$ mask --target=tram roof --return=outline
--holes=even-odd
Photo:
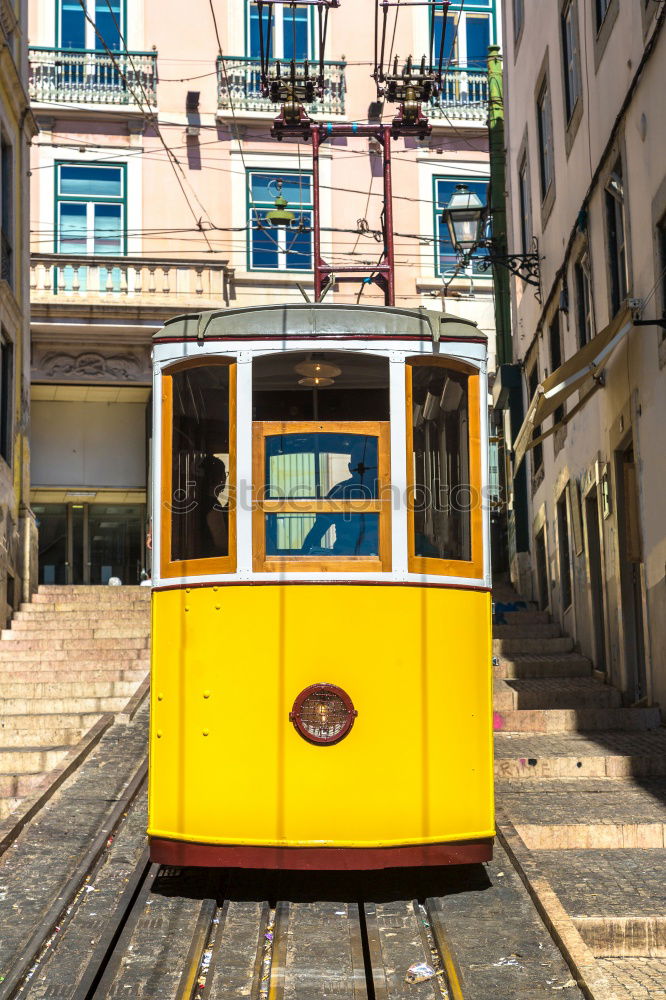
[[[217,339],[316,337],[368,337],[374,339],[431,338],[435,340],[487,340],[487,335],[471,320],[447,313],[438,312],[421,307],[414,309],[368,305],[295,303],[215,310],[177,316],[167,321],[162,329],[154,335],[154,340]]]

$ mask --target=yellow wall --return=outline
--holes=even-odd
[[[493,835],[491,697],[490,594],[480,592],[398,585],[275,585],[206,587],[158,592],[153,595],[153,655],[149,834],[212,843],[348,846],[373,846],[445,841]],[[316,682],[336,683],[350,695],[359,714],[349,735],[336,746],[312,746],[297,733],[287,717],[300,690]]]

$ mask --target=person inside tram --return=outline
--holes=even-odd
[[[225,463],[214,455],[207,455],[202,464],[203,477],[202,488],[203,497],[201,510],[202,526],[202,556],[228,555],[228,502],[221,498],[227,483],[227,475]]]
[[[374,513],[350,512],[346,511],[338,513],[324,513],[318,514],[314,523],[302,543],[301,551],[305,554],[332,553],[338,555],[378,555],[378,515]],[[326,499],[374,499],[376,495],[377,469],[366,465],[364,461],[367,444],[363,443],[352,447],[348,468],[350,473],[350,478],[335,484],[327,494]],[[335,540],[332,547],[323,545],[327,533],[332,526],[335,530]]]

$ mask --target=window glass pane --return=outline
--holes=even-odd
[[[266,514],[266,556],[297,556],[301,555],[328,556],[379,556],[379,515],[375,513],[329,513],[316,515],[295,513]]]
[[[121,254],[123,249],[122,242],[122,205],[102,203],[94,205],[94,253],[99,254]]]
[[[289,206],[292,210],[304,205],[309,207],[311,200],[310,187],[312,178],[307,174],[300,175],[296,174],[262,173],[252,173],[250,181],[251,189],[251,200],[255,203],[267,203],[272,206],[278,194],[277,181],[281,179],[282,185],[281,194],[289,202]]]
[[[87,254],[87,206],[83,203],[75,203],[67,202],[59,204],[59,218],[58,251],[62,253]]]
[[[466,18],[467,66],[475,69],[485,68],[487,64],[488,52],[490,41],[490,19],[488,15],[474,15],[468,14]]]
[[[60,47],[67,48],[85,49],[85,13],[78,0],[61,0],[60,7]]]
[[[284,48],[283,55],[284,59],[301,61],[308,58],[308,28],[309,24],[308,7],[298,7],[290,8],[284,5],[281,9],[283,21],[283,41]]]
[[[460,560],[471,560],[471,507],[476,499],[472,494],[469,470],[469,441],[468,375],[440,367],[412,366],[413,414],[413,466],[414,496],[410,498],[414,511],[414,547],[416,556]]]
[[[277,499],[376,499],[378,495],[378,440],[375,436],[339,433],[292,433],[267,436],[266,441],[265,497]]]
[[[312,266],[312,244],[311,221],[310,213],[297,214],[294,228],[285,230],[286,246],[286,265],[288,269],[309,270]],[[298,228],[300,222],[301,228]]]
[[[95,33],[95,49],[104,51],[106,48],[116,51],[120,49],[121,11],[121,0],[96,0],[95,23],[97,31]]]
[[[259,9],[254,2],[249,2],[249,51],[248,55],[252,58],[256,59],[260,59],[261,53],[259,23]],[[263,28],[264,46],[266,41],[269,20],[268,15],[268,5],[262,8],[263,16]],[[271,58],[275,55],[271,44]]]
[[[173,374],[172,494],[163,500],[172,512],[171,559],[177,560],[227,556],[229,552],[228,534],[229,512],[229,368],[223,364],[195,368]]]
[[[442,212],[450,200],[457,185],[464,183],[471,192],[475,193],[484,205],[486,201],[487,180],[477,181],[461,177],[436,180],[436,207],[437,263],[439,274],[454,270],[457,266],[457,257],[450,239],[448,227],[442,220]],[[486,255],[487,251],[479,249],[474,252],[476,257]],[[476,271],[478,267],[478,260],[473,262],[472,268]]]
[[[442,64],[445,69],[451,63],[455,63],[455,45],[457,36],[456,25],[456,17],[450,14],[446,19],[444,43],[443,48],[443,60]],[[438,61],[444,20],[440,11],[435,13],[433,56],[436,62]]]
[[[90,166],[61,165],[59,173],[60,179],[60,194],[92,198],[97,197],[121,197],[123,193],[122,188],[122,172],[121,168]]]
[[[253,223],[251,233],[251,267],[256,268],[262,268],[276,270],[279,266],[279,248],[277,230],[271,228],[265,220],[267,213],[254,210],[253,215]],[[260,220],[262,224],[261,229],[257,224]]]

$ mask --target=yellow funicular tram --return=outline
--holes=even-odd
[[[474,862],[490,858],[494,836],[491,695],[491,613],[487,484],[487,346],[484,334],[470,321],[421,309],[305,303],[209,312],[172,319],[155,337],[154,352],[153,606],[149,832],[152,860],[175,865],[350,869]]]

